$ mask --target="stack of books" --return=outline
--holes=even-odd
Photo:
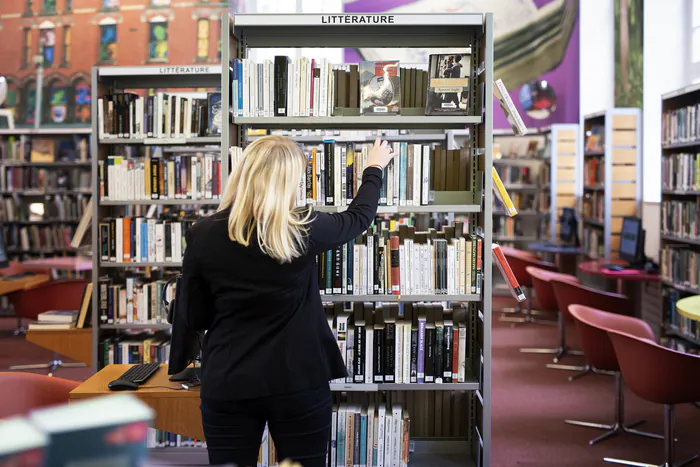
[[[37,316],[38,321],[29,324],[29,330],[61,330],[75,328],[78,315],[78,311],[66,311],[54,310],[41,313]]]

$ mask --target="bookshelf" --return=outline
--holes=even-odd
[[[549,167],[550,185],[548,214],[549,214],[545,237],[550,241],[557,241],[559,234],[559,219],[563,208],[576,208],[576,194],[581,172],[581,168],[577,165],[581,162],[578,154],[580,149],[579,138],[579,124],[555,124],[547,129],[549,154],[545,154],[545,162]]]
[[[641,110],[636,108],[612,108],[607,110],[584,116],[583,165],[583,191],[579,209],[582,249],[591,259],[618,259],[622,221],[623,216],[641,216],[642,180],[642,117]]]
[[[468,130],[475,155],[484,154],[483,171],[489,175],[492,169],[493,19],[492,14],[410,15],[390,15],[394,23],[375,26],[346,23],[328,24],[324,15],[309,14],[271,15],[247,14],[223,19],[222,62],[227,65],[235,59],[246,59],[249,49],[275,47],[298,48],[331,47],[384,47],[471,48],[470,108],[480,110],[467,116],[428,116],[421,114],[355,116],[342,114],[320,117],[240,117],[233,114],[229,107],[232,78],[229,66],[223,66],[221,89],[225,115],[231,115],[230,124],[222,127],[224,146],[243,146],[256,137],[249,137],[248,129],[300,131],[355,130],[423,130],[441,134],[446,130]],[[470,232],[484,231],[483,293],[476,295],[402,295],[398,296],[352,295],[323,295],[322,301],[344,307],[355,302],[378,301],[400,302],[447,301],[463,303],[468,312],[468,380],[463,383],[431,384],[333,384],[337,397],[349,403],[366,403],[370,393],[383,392],[384,396],[373,401],[399,402],[405,407],[420,407],[421,414],[411,413],[411,441],[416,447],[410,458],[410,465],[452,465],[491,466],[491,255],[487,252],[492,240],[491,176],[484,177],[482,196],[472,204],[456,204],[405,206],[382,206],[379,211],[388,214],[458,212],[467,214]],[[444,453],[459,453],[457,464],[445,464]],[[438,450],[418,447],[422,443],[412,438],[434,438],[421,446],[439,446]],[[319,143],[315,136],[305,135],[296,141],[308,143]],[[321,206],[313,208],[337,213],[343,206]],[[432,141],[422,136],[406,135],[404,140]],[[442,426],[466,426],[465,430],[442,430]],[[341,136],[337,141],[363,142]],[[471,173],[478,173],[474,164]]]
[[[78,126],[58,126],[56,127],[0,129],[0,223],[4,224],[3,233],[10,260],[22,260],[49,255],[74,255],[69,242],[90,199],[91,156],[90,152],[91,128]]]
[[[700,104],[700,86],[693,85],[662,95],[661,219],[660,260],[662,305],[660,319],[654,321],[661,324],[660,334],[665,336],[668,345],[678,350],[697,352],[700,348],[700,327],[697,322],[687,318],[678,313],[675,305],[678,300],[690,296],[700,294],[700,284],[697,279],[697,256],[700,252],[700,233],[698,229],[698,203],[700,199],[700,174],[697,163],[700,144],[700,133],[698,129],[698,111]]]

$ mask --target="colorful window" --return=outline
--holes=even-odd
[[[210,23],[208,19],[199,19],[197,23],[197,60],[207,60],[209,56],[209,43],[210,27]]]
[[[74,82],[74,90],[75,94],[74,99],[74,104],[75,114],[74,121],[78,123],[90,123],[91,119],[91,89],[87,81],[83,79],[80,79]]]
[[[168,59],[168,22],[164,20],[162,21],[153,21],[150,23],[149,36],[149,59],[153,60],[164,61]]]
[[[56,124],[64,123],[66,121],[67,113],[67,89],[59,80],[53,80],[48,87],[48,97],[47,101],[48,105],[48,122]]]
[[[44,61],[44,66],[50,67],[54,64],[55,54],[55,42],[56,36],[54,28],[44,28],[40,30],[40,44],[42,49],[42,53]]]
[[[44,0],[43,11],[45,13],[56,13],[56,0]]]
[[[102,24],[100,27],[100,51],[99,58],[100,62],[112,62],[116,60],[117,52],[117,24]]]

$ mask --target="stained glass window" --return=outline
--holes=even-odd
[[[66,121],[67,113],[67,89],[58,81],[53,81],[48,88],[48,99],[49,121],[51,123],[63,123]]]
[[[74,84],[75,100],[74,98],[75,112],[75,122],[84,123],[89,123],[91,120],[91,90],[89,85],[85,79],[79,79]]]
[[[56,0],[44,0],[44,6],[43,11],[46,13],[55,13],[56,11]]]
[[[116,24],[104,24],[100,26],[100,51],[99,58],[100,62],[110,62],[116,60],[117,52],[117,28]]]
[[[210,24],[208,19],[199,19],[197,23],[197,60],[207,60],[209,56],[209,42]]]
[[[54,62],[55,56],[55,40],[56,38],[55,29],[51,28],[40,29],[40,43],[42,47],[43,53],[44,62],[44,66],[52,66]]]
[[[168,56],[168,21],[162,21],[154,22],[156,21],[150,23],[149,40],[149,58],[153,60],[167,60]]]

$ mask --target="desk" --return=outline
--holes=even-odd
[[[537,253],[542,253],[546,255],[548,261],[550,261],[549,256],[554,254],[555,258],[554,262],[557,266],[560,272],[573,275],[576,275],[575,267],[575,257],[583,253],[580,247],[577,247],[573,245],[567,245],[548,242],[537,242],[528,244],[528,249]]]
[[[58,354],[75,360],[88,366],[92,365],[92,328],[86,328],[84,329],[50,330],[28,330],[26,336],[26,340]]]
[[[629,263],[619,260],[597,260],[584,262],[579,265],[579,270],[584,273],[617,281],[617,293],[622,294],[622,285],[624,281],[635,282],[656,282],[660,280],[659,273],[647,273],[643,271],[636,273],[628,274],[613,272],[607,272],[602,269],[602,266],[608,264],[615,264],[625,267]]]
[[[22,261],[21,265],[23,269],[31,271],[45,271],[53,269],[59,269],[77,271],[83,271],[92,270],[92,261],[90,258],[78,257],[57,257],[55,258],[45,258]]]
[[[198,391],[190,391],[182,390],[180,383],[169,382],[167,372],[167,365],[161,365],[160,369],[146,382],[145,387],[131,393],[138,397],[155,411],[156,416],[154,428],[190,437],[197,440],[204,440],[200,408],[200,395]],[[108,383],[118,378],[133,365],[109,365],[78,386],[69,394],[69,401],[74,401],[116,393],[108,389]],[[149,388],[153,386],[161,386],[174,389],[156,388]]]
[[[687,318],[696,321],[700,321],[700,295],[683,298],[676,303],[676,309],[678,313]]]
[[[45,274],[37,274],[33,275],[11,280],[4,280],[0,279],[0,296],[14,292],[31,288],[35,286],[49,281],[49,276]]]

